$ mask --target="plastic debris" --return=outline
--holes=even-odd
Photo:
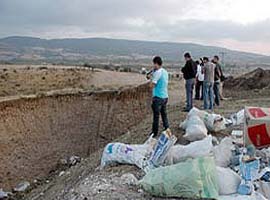
[[[19,183],[13,190],[16,192],[23,192],[27,190],[30,186],[30,183],[27,181],[26,181]]]
[[[4,192],[2,188],[0,188],[0,199],[3,199],[8,197],[9,193],[8,192]]]
[[[145,191],[155,196],[166,197],[172,197],[193,198],[191,199],[200,198],[209,198],[218,199],[218,188],[216,176],[216,169],[215,164],[213,158],[209,157],[201,157],[203,158],[190,159],[186,161],[177,164],[164,167],[157,168],[153,170],[149,171],[139,183],[140,183]]]

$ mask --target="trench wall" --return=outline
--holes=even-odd
[[[40,97],[28,98],[21,98],[0,102],[0,109],[0,188],[9,189],[13,187],[18,182],[26,180],[30,181],[48,175],[49,171],[55,167],[61,158],[73,155],[78,155],[84,158],[118,136],[127,132],[129,128],[145,118],[149,111],[150,99],[151,95],[147,85],[142,85],[135,88],[131,88],[120,91],[106,91],[100,92],[53,95]]]

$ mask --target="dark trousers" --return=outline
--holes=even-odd
[[[203,98],[203,81],[198,81],[196,82],[195,91],[195,99],[200,100],[204,99]]]
[[[193,92],[195,79],[187,79],[186,82],[185,86],[186,88],[186,110],[188,110],[188,111],[192,109],[193,107]]]
[[[213,87],[214,91],[214,97],[215,95],[214,99],[215,105],[218,106],[220,105],[220,82],[215,82],[214,85],[214,89]]]
[[[153,116],[152,133],[156,136],[158,135],[159,123],[159,118],[160,114],[161,114],[163,125],[164,129],[165,129],[169,128],[169,124],[168,121],[166,108],[168,100],[167,98],[163,99],[164,98],[154,97],[153,96],[152,104]]]

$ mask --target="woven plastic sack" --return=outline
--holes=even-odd
[[[144,144],[138,145],[132,145],[120,143],[108,143],[104,149],[101,160],[101,168],[103,168],[108,165],[121,164],[128,164],[135,165],[142,169],[146,168],[148,164],[148,157],[150,156],[157,141],[154,138],[150,137]]]
[[[140,181],[140,185],[142,186],[144,190],[154,196],[167,197],[172,197],[193,198],[191,199],[200,198],[209,198],[218,199],[218,187],[216,173],[216,167],[213,158],[209,157],[202,157],[200,158],[192,159],[173,165],[165,167],[161,167],[153,170],[146,174],[144,178]]]

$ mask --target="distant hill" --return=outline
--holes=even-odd
[[[191,52],[194,57],[197,58],[204,56],[212,56],[224,51],[227,64],[228,63],[247,64],[266,64],[270,63],[270,57],[257,54],[230,50],[225,48],[210,46],[206,46],[189,43],[180,43],[158,42],[113,39],[97,38],[69,39],[49,39],[51,40],[29,37],[19,37],[17,36],[0,39],[0,61],[23,62],[103,62],[124,63],[149,62],[149,60],[154,55],[161,55],[167,62],[178,63],[182,60],[182,56],[186,51]]]

